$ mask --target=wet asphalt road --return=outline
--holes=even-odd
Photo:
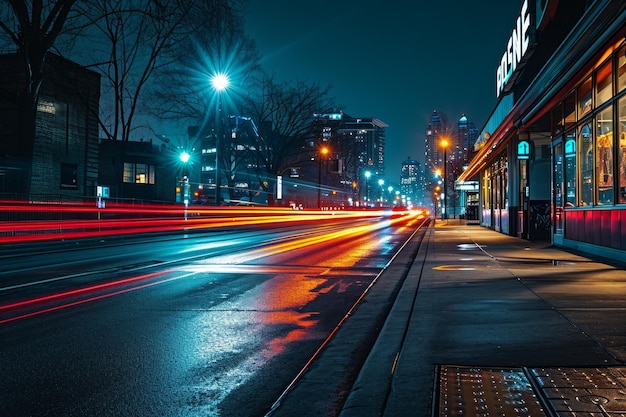
[[[369,220],[340,225],[311,224],[298,227],[221,232],[123,241],[104,241],[56,251],[51,244],[27,256],[2,258],[0,289],[0,416],[262,416],[268,409],[415,228]]]

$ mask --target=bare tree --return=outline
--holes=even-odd
[[[166,58],[168,49],[175,47],[181,33],[182,22],[189,9],[193,4],[193,0],[173,0],[166,2],[155,0],[81,0],[78,8],[81,25],[76,25],[73,54],[83,62],[90,63],[89,67],[101,75],[101,95],[98,119],[100,130],[104,137],[114,143],[115,149],[114,157],[115,173],[118,178],[110,192],[115,196],[121,195],[123,165],[129,140],[143,138],[142,129],[148,124],[146,107],[149,107],[144,99],[145,92],[155,72],[160,68],[171,63]]]
[[[179,0],[164,2],[153,0],[84,0],[81,4],[82,11],[88,19],[88,30],[84,31],[85,38],[79,42],[80,46],[89,50],[89,60],[101,75],[103,80],[100,121],[101,129],[108,139],[126,142],[132,139],[133,132],[138,126],[137,119],[146,113],[142,96],[153,74],[162,67],[172,63],[166,59],[168,50],[176,45],[185,16],[193,5],[193,1]]]
[[[275,176],[292,164],[300,163],[309,159],[316,150],[311,146],[317,139],[312,136],[313,132],[314,114],[333,107],[332,103],[334,99],[329,96],[331,86],[322,87],[318,84],[310,84],[300,81],[295,81],[280,83],[275,82],[273,77],[265,77],[261,83],[261,87],[258,94],[248,101],[247,108],[252,118],[258,122],[262,145],[255,148],[259,181],[268,193]]]

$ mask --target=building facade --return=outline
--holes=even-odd
[[[192,188],[200,199],[203,204],[215,204],[216,189],[219,189],[219,201],[230,204],[249,203],[268,204],[267,185],[261,183],[266,180],[266,175],[263,156],[267,151],[266,145],[260,136],[255,122],[249,117],[231,115],[224,119],[217,129],[212,126],[204,129],[196,126],[188,127],[188,148],[193,151],[189,172]]]
[[[128,201],[172,202],[182,198],[183,178],[186,174],[187,167],[179,160],[179,152],[171,149],[164,145],[159,146],[150,141],[117,141],[102,139],[99,148],[99,156],[100,164],[98,183],[109,190],[108,198],[119,202]]]
[[[505,39],[502,58],[495,66],[498,104],[480,134],[475,146],[477,153],[459,180],[477,179],[480,185],[480,223],[501,232],[526,238],[551,240],[555,244],[605,256],[623,257],[626,252],[626,3],[616,0],[531,2],[523,0],[518,20],[512,23],[512,33],[508,44]]]
[[[100,79],[99,75],[57,55],[48,54],[44,68],[45,76],[41,86],[35,117],[34,134],[20,135],[23,110],[18,107],[19,97],[23,96],[24,84],[28,78],[20,53],[0,55],[0,88],[5,93],[0,96],[0,193],[20,198],[32,198],[36,195],[79,197],[95,197],[98,177],[98,119],[100,88]]]

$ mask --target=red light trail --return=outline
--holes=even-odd
[[[329,211],[307,210],[296,211],[284,208],[233,207],[221,208],[192,207],[186,210],[180,206],[140,206],[112,205],[104,209],[83,205],[13,204],[1,203],[0,212],[22,213],[34,216],[38,213],[44,213],[48,216],[67,217],[67,220],[29,220],[0,222],[0,244],[112,236],[116,235],[193,230],[239,226],[255,226],[267,224],[288,224],[324,220],[344,221],[348,219],[367,218],[382,218],[386,213],[382,210],[347,210]],[[89,220],[71,218],[79,217],[85,213],[91,213],[99,217]],[[117,219],[101,219],[105,217],[121,217]]]

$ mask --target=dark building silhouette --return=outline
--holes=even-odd
[[[98,177],[98,119],[100,88],[100,78],[98,74],[57,55],[48,54],[45,66],[45,77],[42,84],[36,111],[34,134],[20,140],[20,119],[19,103],[27,77],[22,57],[19,53],[0,55],[0,147],[0,194],[17,198],[26,198],[44,195],[58,195],[74,197],[95,197]]]

